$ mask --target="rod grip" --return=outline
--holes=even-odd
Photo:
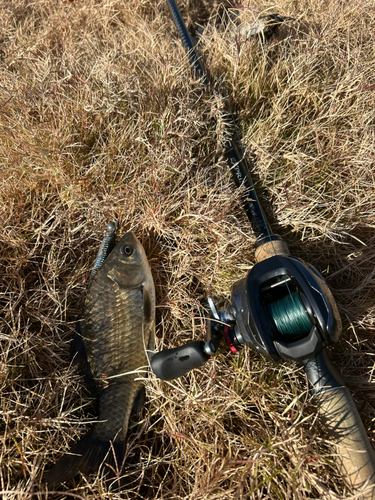
[[[163,380],[172,380],[182,376],[192,369],[200,367],[210,358],[204,351],[204,342],[200,341],[193,341],[181,346],[171,349],[160,351],[153,356],[150,362],[152,370],[157,377]]]
[[[318,403],[318,407],[328,435],[336,447],[336,460],[337,466],[348,485],[356,493],[367,484],[366,488],[359,498],[363,500],[375,500],[375,453],[349,390],[345,385],[340,375],[330,360],[324,348],[320,353],[305,364],[305,370],[313,393]]]

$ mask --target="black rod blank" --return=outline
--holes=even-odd
[[[186,51],[189,57],[191,64],[202,81],[206,86],[208,83],[207,78],[195,50],[195,43],[188,30],[184,22],[180,12],[174,0],[167,0],[168,5],[174,21]]]
[[[255,233],[258,238],[266,237],[270,237],[271,231],[261,206],[251,178],[249,170],[236,133],[234,133],[226,152],[229,165],[236,187],[241,190],[241,197],[244,208]],[[175,0],[166,0],[186,51],[189,57],[192,66],[205,85],[208,85],[208,79],[197,54],[194,41],[187,29]]]

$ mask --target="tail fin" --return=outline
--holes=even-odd
[[[87,473],[97,471],[103,462],[102,475],[109,479],[115,479],[117,476],[115,471],[121,467],[123,461],[124,453],[123,444],[118,442],[102,441],[95,437],[91,430],[71,449],[69,454],[65,454],[53,467],[47,475],[45,482],[51,487],[74,478],[80,472]]]

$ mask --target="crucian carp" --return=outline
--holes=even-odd
[[[98,470],[102,465],[102,474],[108,478],[115,478],[122,465],[124,456],[124,446],[130,415],[133,409],[140,405],[144,389],[143,383],[140,379],[148,366],[147,350],[154,350],[155,298],[154,282],[144,249],[141,244],[132,232],[126,233],[114,247],[116,229],[113,224],[108,224],[108,232],[99,252],[97,261],[102,259],[102,264],[92,277],[84,306],[84,318],[72,344],[72,353],[76,359],[90,391],[96,393],[99,403],[99,418],[90,431],[71,449],[69,454],[65,454],[48,473],[45,481],[51,486],[72,479],[80,472],[87,473]]]

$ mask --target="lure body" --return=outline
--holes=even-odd
[[[120,469],[123,459],[123,451],[130,414],[143,388],[142,380],[148,367],[147,350],[153,350],[154,342],[155,291],[151,272],[144,249],[133,233],[129,232],[123,236],[92,279],[84,306],[84,318],[80,336],[74,343],[86,381],[92,380],[99,402],[99,419],[90,432],[79,441],[71,451],[75,455],[64,455],[48,474],[46,481],[51,485],[71,479],[80,472],[89,472],[96,469],[104,462],[104,474]]]

